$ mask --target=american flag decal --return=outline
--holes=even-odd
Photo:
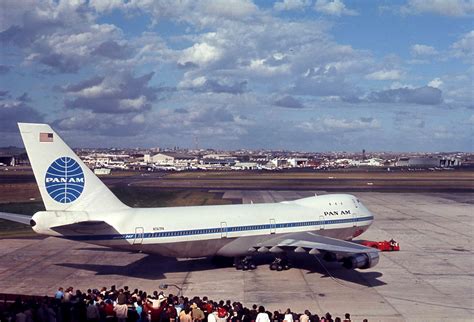
[[[41,142],[53,142],[53,133],[40,133],[39,140]]]

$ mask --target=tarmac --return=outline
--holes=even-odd
[[[376,216],[374,224],[361,238],[371,240],[388,240],[393,238],[400,243],[401,252],[383,252],[378,266],[365,270],[346,270],[337,263],[326,263],[313,256],[294,257],[295,268],[284,272],[269,271],[268,264],[269,258],[260,259],[260,266],[254,271],[238,271],[231,267],[218,268],[208,259],[172,259],[138,253],[130,253],[56,238],[4,239],[0,241],[0,293],[52,295],[59,286],[71,286],[82,290],[114,285],[153,291],[159,288],[160,283],[175,284],[183,289],[183,294],[189,297],[206,295],[215,300],[226,299],[242,302],[246,305],[262,304],[270,310],[290,308],[298,312],[308,309],[314,313],[322,314],[326,312],[342,317],[348,311],[356,322],[366,318],[370,321],[399,321],[474,320],[474,281],[473,258],[474,193],[393,193],[354,192]],[[303,191],[247,191],[225,190],[222,197],[247,203],[276,202],[322,193]],[[178,293],[178,289],[173,286],[164,292]]]

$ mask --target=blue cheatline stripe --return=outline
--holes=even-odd
[[[338,224],[360,222],[374,220],[374,216],[367,216],[365,217],[361,217],[341,219],[330,219],[319,221],[292,222],[290,223],[264,224],[259,225],[239,226],[209,228],[186,230],[152,232],[143,233],[143,238],[161,238],[189,236],[216,234],[220,234],[224,232],[230,233],[237,232],[246,232],[244,231],[252,232],[264,230],[283,228],[305,227],[314,226]],[[135,239],[135,233],[130,233],[128,234],[118,234],[96,235],[64,236],[65,238],[69,239],[82,241],[87,240],[118,240]]]

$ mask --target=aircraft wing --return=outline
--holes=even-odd
[[[11,221],[16,222],[27,225],[30,225],[31,216],[16,214],[10,213],[0,212],[0,219],[3,219]]]
[[[297,249],[315,253],[315,250],[335,253],[347,255],[354,254],[378,253],[377,249],[368,247],[351,242],[319,235],[311,232],[301,232],[295,233],[285,234],[265,241],[256,245],[257,250],[263,247],[277,251],[277,248],[286,251],[292,250],[294,251]]]
[[[315,254],[322,253],[326,261],[339,261],[343,262],[343,266],[347,268],[359,268],[363,269],[375,266],[379,260],[379,254],[377,249],[368,247],[351,242],[323,236],[310,232],[299,232],[280,235],[257,244],[252,248],[258,252],[267,252],[276,253],[291,252]]]

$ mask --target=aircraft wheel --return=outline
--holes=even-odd
[[[283,270],[283,266],[279,265],[278,265],[276,269],[278,271],[282,271]]]
[[[276,270],[277,269],[277,265],[275,264],[271,264],[270,266],[270,270]]]
[[[246,271],[249,270],[249,265],[248,264],[244,264],[242,270]]]
[[[251,270],[255,270],[256,269],[256,265],[252,263],[252,264],[249,265],[249,267]]]

